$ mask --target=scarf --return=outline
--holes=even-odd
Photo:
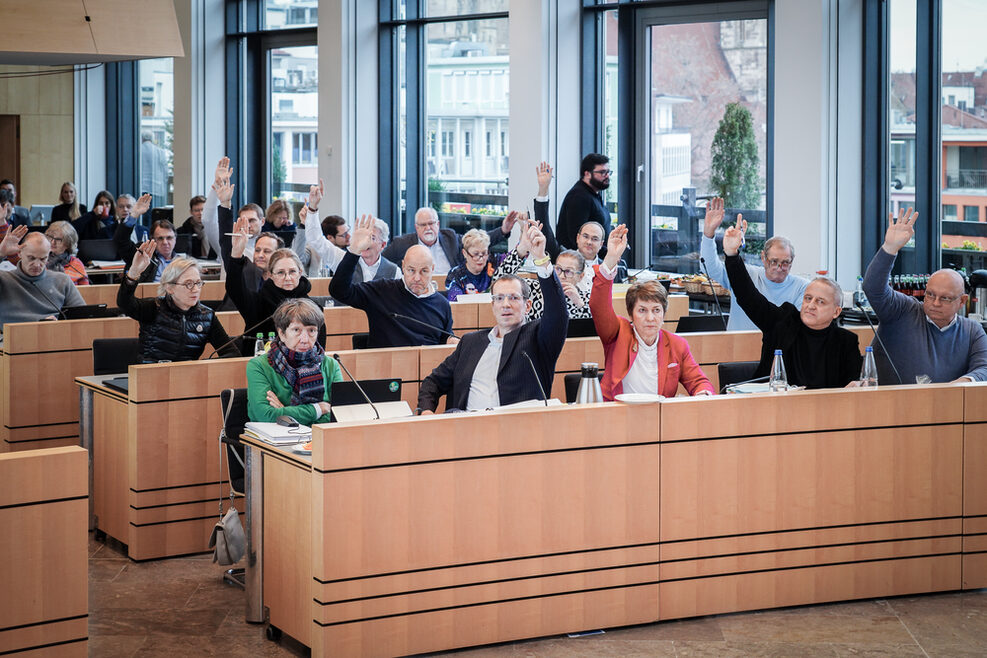
[[[323,347],[318,343],[311,349],[305,352],[297,352],[289,349],[281,342],[280,338],[276,336],[268,352],[268,361],[272,368],[286,380],[292,390],[290,405],[294,406],[309,403],[317,403],[324,400],[325,384],[321,369],[324,353]]]
[[[47,265],[48,270],[56,272],[65,272],[65,267],[74,255],[67,251],[59,255],[52,253],[49,254]]]

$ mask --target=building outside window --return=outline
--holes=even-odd
[[[138,67],[140,102],[139,133],[140,151],[139,163],[140,173],[140,190],[133,190],[135,197],[147,192],[152,195],[152,208],[173,205],[174,74],[172,58],[139,60]]]

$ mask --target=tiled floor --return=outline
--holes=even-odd
[[[741,656],[925,656],[930,657],[987,656],[987,589],[972,592],[906,597],[717,616],[624,628],[581,638],[557,637],[444,654],[450,656],[714,656],[722,658]],[[209,555],[138,563],[130,561],[113,546],[90,539],[90,612],[89,635],[90,655],[98,657],[137,656],[197,657],[202,656],[307,656],[307,649],[285,637],[279,644],[265,640],[263,628],[243,622],[244,592],[221,583],[222,568],[212,563]]]

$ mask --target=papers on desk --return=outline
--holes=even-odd
[[[126,264],[124,260],[94,260],[90,263],[92,267],[98,269],[123,268]]]
[[[460,303],[467,304],[471,303],[476,304],[492,304],[492,294],[488,292],[486,293],[464,294],[460,294],[453,303],[455,304]]]
[[[561,406],[564,404],[558,399],[553,398],[546,401],[537,399],[533,399],[496,407],[490,410],[494,411],[511,410],[525,408],[533,408],[549,406],[550,407],[557,406]]]
[[[250,421],[245,424],[245,434],[255,439],[278,445],[291,445],[311,440],[311,427],[303,425],[292,428],[273,423],[255,422]]]
[[[354,404],[352,405],[332,405],[332,414],[337,422],[372,421],[377,417],[370,404]],[[403,400],[380,402],[375,403],[381,419],[411,417],[413,413],[408,403]]]

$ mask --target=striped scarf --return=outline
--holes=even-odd
[[[292,389],[290,405],[296,405],[324,401],[325,385],[321,369],[324,353],[323,347],[318,343],[311,349],[305,352],[296,352],[285,347],[279,337],[275,337],[268,352],[268,361],[272,368],[284,378]]]

